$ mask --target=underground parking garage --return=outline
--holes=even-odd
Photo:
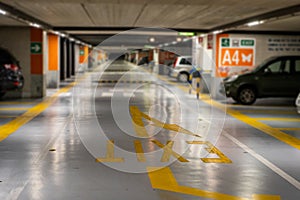
[[[72,0],[58,1],[20,1],[2,0],[0,4],[0,82],[0,199],[165,199],[276,200],[280,199],[295,200],[300,198],[299,158],[300,154],[299,98],[300,86],[300,41],[299,16],[300,6],[298,1],[236,1],[144,1],[130,0],[120,1]]]

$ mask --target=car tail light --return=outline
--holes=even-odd
[[[9,69],[13,71],[18,71],[19,69],[20,68],[16,65],[12,64],[6,64],[4,65],[6,69]]]
[[[175,58],[173,65],[173,69],[174,67],[175,69],[176,65],[178,58]]]
[[[17,82],[12,83],[16,86],[20,86],[18,85],[21,83]]]

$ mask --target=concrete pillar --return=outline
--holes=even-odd
[[[47,87],[50,88],[58,88],[59,86],[60,81],[59,79],[60,59],[60,40],[59,36],[52,34],[48,34],[48,63],[47,82]]]
[[[43,57],[44,59],[43,52],[43,41],[44,39],[43,34],[43,30],[35,28],[31,28],[30,31],[30,35],[31,47],[30,45],[31,53],[30,58],[31,80],[27,80],[31,82],[31,97],[35,98],[39,98],[45,96],[46,92],[46,86],[45,82],[46,74],[45,76]]]
[[[0,41],[1,47],[6,49],[9,50],[20,63],[20,67],[22,68],[22,72],[25,80],[24,88],[20,91],[10,91],[4,96],[7,98],[23,98],[21,97],[30,98],[31,96],[31,85],[30,78],[31,80],[30,57],[30,28],[26,27],[2,27],[4,26],[0,27]]]
[[[71,44],[71,50],[70,48],[71,52],[71,64],[70,62],[71,68],[71,76],[75,76],[75,46],[74,42],[69,43]]]
[[[66,79],[66,40],[65,38],[61,38],[60,41],[60,80],[62,81]]]
[[[70,45],[70,41],[68,40],[66,40],[66,78],[70,78],[71,76],[71,54]]]

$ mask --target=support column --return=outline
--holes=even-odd
[[[35,28],[31,28],[30,32],[30,36],[31,46],[30,45],[31,53],[30,59],[31,69],[31,81],[30,79],[31,85],[31,97],[36,98],[40,98],[44,96],[45,96],[46,92],[45,81],[45,76],[43,62],[43,30]]]
[[[49,57],[48,62],[47,84],[47,87],[50,88],[58,88],[59,86],[60,81],[59,78],[59,72],[60,66],[59,68],[60,62],[60,50],[59,45],[60,47],[60,41],[59,36],[53,34],[49,34],[48,37],[48,53]]]
[[[71,76],[71,51],[70,42],[68,39],[66,42],[66,78],[70,78]]]
[[[61,81],[65,80],[66,76],[66,47],[65,40],[66,39],[62,38],[60,40],[60,79]]]
[[[71,42],[71,76],[75,76],[75,46],[74,42]]]

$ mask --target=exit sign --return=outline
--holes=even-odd
[[[255,44],[255,40],[251,39],[242,39],[241,42],[241,46],[254,46]]]

